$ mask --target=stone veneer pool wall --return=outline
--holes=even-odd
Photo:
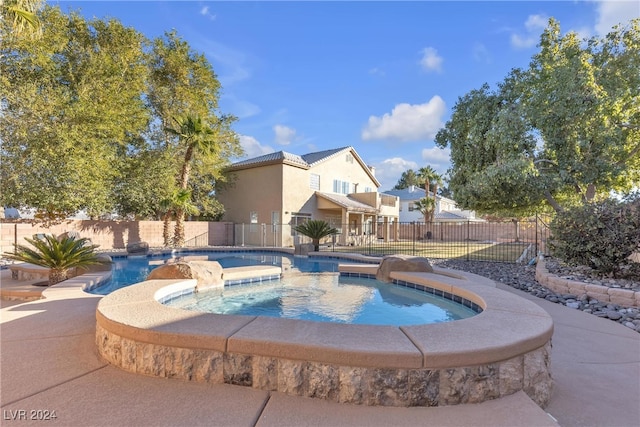
[[[513,294],[496,289],[493,281],[468,273],[438,269],[436,273],[391,273],[395,281],[425,286],[455,295],[477,304],[484,311],[472,318],[446,323],[400,327],[338,324],[275,318],[194,313],[165,306],[158,301],[181,292],[192,292],[195,286],[194,280],[159,280],[145,282],[119,290],[103,298],[97,309],[96,339],[99,353],[108,362],[125,370],[139,374],[201,382],[234,384],[265,390],[355,404],[393,406],[438,406],[480,402],[501,397],[522,390],[543,408],[550,398],[553,384],[550,367],[551,337],[553,330],[552,318],[538,306]],[[377,266],[353,265],[340,266],[341,273],[371,274]]]

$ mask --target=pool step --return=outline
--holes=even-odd
[[[222,278],[225,285],[233,285],[257,282],[277,279],[281,277],[282,272],[282,268],[278,266],[264,266],[260,265],[258,266],[248,266],[224,268]]]

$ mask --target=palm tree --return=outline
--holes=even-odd
[[[320,239],[338,233],[337,229],[330,226],[326,221],[320,220],[310,220],[295,227],[294,230],[304,236],[311,238],[314,246],[314,251],[318,251]]]
[[[170,222],[174,214],[173,205],[174,205],[172,197],[168,197],[161,200],[159,204],[160,210],[162,214],[163,224],[163,243],[164,247],[169,247],[171,244],[169,232]]]
[[[424,197],[414,202],[415,208],[423,214],[425,223],[433,221],[433,217],[435,209],[435,203],[433,199],[428,197]]]
[[[173,135],[177,136],[185,151],[178,186],[180,190],[187,191],[188,189],[192,161],[196,153],[205,157],[216,155],[218,148],[218,142],[214,130],[205,124],[200,116],[186,115],[184,117],[178,118],[173,118],[176,123],[176,128],[166,128],[166,131]],[[186,193],[183,193],[175,209],[176,223],[174,235],[174,244],[179,245],[184,243],[184,217],[188,210],[195,213],[193,205],[189,206],[192,193],[188,192],[188,204],[186,198]]]
[[[7,22],[10,22],[11,33],[18,35],[22,34],[39,35],[41,30],[41,25],[36,13],[43,3],[43,0],[0,0],[0,17]]]
[[[173,208],[175,211],[176,219],[176,223],[173,243],[175,247],[183,247],[185,242],[184,220],[186,215],[197,215],[199,212],[198,208],[191,202],[191,190],[179,189],[175,194],[173,202]]]
[[[77,238],[65,236],[59,239],[52,235],[45,235],[41,238],[24,238],[34,249],[27,246],[20,245],[16,245],[15,252],[6,255],[9,259],[21,261],[40,266],[49,268],[49,287],[68,279],[68,273],[71,268],[80,268],[85,269],[89,266],[104,263],[97,258],[95,250],[99,245],[90,245],[88,238]]]
[[[425,182],[425,197],[428,198],[430,197],[429,192],[431,188],[431,183],[433,183],[435,187],[433,193],[433,210],[434,212],[437,205],[437,193],[438,187],[442,182],[442,176],[437,173],[431,166],[425,166],[427,167],[420,168],[418,172],[418,176]],[[433,216],[431,213],[431,221],[433,221]]]

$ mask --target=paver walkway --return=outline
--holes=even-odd
[[[538,407],[522,392],[508,397],[480,404],[433,408],[391,408],[345,405],[228,385],[211,385],[139,376],[125,372],[104,363],[97,355],[95,345],[95,309],[100,297],[60,287],[46,299],[30,302],[2,301],[0,312],[0,386],[1,426],[46,425],[71,426],[305,426],[418,426],[554,426],[556,418],[561,426],[589,426],[640,427],[640,335],[616,323],[541,300],[499,284],[502,289],[516,293],[539,304],[551,314],[555,323],[553,342],[552,367],[557,389],[545,411]],[[52,421],[29,420],[33,416],[45,416],[46,411],[55,411],[56,419]],[[8,288],[7,280],[3,280],[2,289]]]

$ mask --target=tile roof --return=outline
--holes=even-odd
[[[425,192],[424,188],[415,185],[412,189],[411,187],[405,189],[397,190],[393,189],[391,190],[384,191],[384,195],[385,194],[396,196],[402,201],[408,201],[417,200],[425,197]],[[455,202],[454,200],[438,195],[437,199],[446,201]],[[433,197],[433,192],[429,192],[430,197]]]
[[[307,162],[304,161],[300,156],[286,152],[282,151],[271,153],[256,157],[240,161],[232,164],[231,168],[251,166],[262,164],[278,162],[283,161],[288,161],[294,163],[300,164],[302,166],[308,166]]]
[[[229,168],[241,168],[251,166],[256,166],[261,164],[287,162],[299,165],[308,168],[337,154],[343,151],[349,150],[353,147],[348,146],[346,147],[305,154],[301,156],[283,151],[279,151],[248,159],[243,160],[232,164]]]
[[[385,194],[396,196],[401,200],[416,200],[425,197],[425,189],[415,186],[413,188],[411,187],[404,189],[397,190],[393,189],[392,190],[384,191],[384,195]],[[431,197],[432,195],[431,191],[430,193]]]
[[[470,211],[466,210],[448,211],[445,210],[434,214],[434,220],[438,221],[463,221],[482,222],[486,222],[480,218],[476,218],[474,213]]]
[[[301,156],[303,160],[307,162],[309,165],[313,165],[329,158],[343,151],[349,150],[353,147],[347,146],[343,147],[334,149],[311,153],[306,154]]]
[[[373,213],[376,212],[376,208],[374,207],[356,200],[348,197],[348,196],[329,193],[324,193],[316,191],[315,194],[340,206],[352,210],[356,210]]]

